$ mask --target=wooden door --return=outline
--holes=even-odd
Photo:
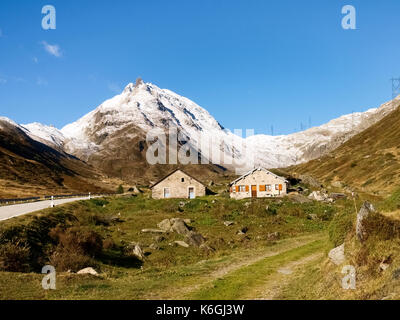
[[[251,193],[253,198],[256,198],[257,196],[257,187],[256,185],[252,185],[251,188]]]

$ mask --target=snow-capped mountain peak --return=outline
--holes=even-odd
[[[166,129],[174,127],[191,139],[190,143],[202,154],[208,154],[197,141],[199,134],[208,139],[218,139],[223,142],[220,151],[241,160],[254,156],[255,160],[254,166],[275,167],[284,167],[317,158],[342,144],[356,134],[364,130],[381,119],[392,111],[399,104],[392,101],[384,104],[380,107],[363,112],[342,116],[323,125],[293,134],[280,136],[256,135],[243,139],[225,130],[206,110],[189,99],[167,89],[162,89],[151,83],[146,83],[139,79],[134,83],[129,83],[120,94],[105,101],[95,109],[76,121],[59,130],[55,128],[35,123],[24,126],[30,134],[57,146],[61,146],[68,152],[86,160],[94,153],[107,149],[109,144],[115,144],[116,139],[132,139],[139,131],[145,134],[150,130],[155,128]],[[136,132],[127,134],[128,128],[135,128]],[[246,145],[246,153],[241,153],[242,145]]]

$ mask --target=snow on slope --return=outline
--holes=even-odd
[[[145,133],[154,128],[160,128],[165,130],[169,127],[176,127],[183,133],[191,138],[191,145],[203,154],[207,154],[203,146],[199,145],[197,135],[204,134],[207,139],[217,139],[225,141],[219,152],[232,155],[240,161],[247,162],[251,167],[261,165],[269,168],[276,167],[284,167],[314,159],[334,149],[358,133],[364,130],[381,119],[392,111],[396,104],[389,102],[378,108],[372,109],[365,112],[345,115],[318,127],[311,128],[305,131],[287,135],[279,136],[257,135],[243,139],[225,130],[206,110],[190,100],[166,89],[161,89],[150,83],[144,83],[140,81],[136,84],[129,83],[122,93],[106,101],[94,110],[87,114],[77,121],[66,126],[60,130],[36,123],[24,126],[32,138],[36,137],[62,147],[69,153],[86,157],[106,147],[102,143],[105,137],[115,134],[126,127],[134,125]],[[254,155],[255,161],[254,165],[250,160]],[[243,144],[247,146],[244,153],[242,148]],[[130,137],[120,137],[126,139]]]
[[[42,139],[44,143],[48,144],[53,147],[55,146],[61,148],[62,148],[65,140],[65,138],[61,131],[56,128],[52,126],[47,126],[36,122],[34,123],[22,125],[28,135],[33,139],[38,140],[37,138]]]
[[[225,142],[224,150],[228,154],[234,154],[239,157],[239,144],[243,142],[240,138],[224,130],[220,125],[207,111],[188,99],[166,89],[161,89],[150,83],[139,82],[135,85],[131,83],[126,87],[122,93],[106,101],[97,108],[77,121],[64,127],[61,131],[66,138],[66,150],[73,153],[87,149],[87,155],[104,147],[96,142],[102,137],[108,136],[117,132],[125,127],[133,124],[145,132],[157,128],[166,130],[171,127],[175,127],[183,134],[190,138],[190,142],[193,147],[201,152],[206,150],[201,149],[198,135],[202,134],[202,139],[212,139],[219,138]]]
[[[360,112],[342,116],[318,127],[314,127],[304,131],[288,135],[277,136],[257,135],[250,137],[246,139],[248,146],[252,149],[257,150],[255,162],[256,165],[262,165],[270,168],[277,167],[284,167],[297,164],[317,158],[334,149],[348,140],[353,136],[359,133],[380,120],[391,112],[398,104],[394,103],[390,101],[377,108],[370,109],[365,112]]]

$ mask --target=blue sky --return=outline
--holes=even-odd
[[[278,0],[203,0],[105,1],[71,0],[67,1],[1,0],[0,8],[0,115],[9,117],[21,124],[36,121],[59,127],[76,120],[141,76],[144,80],[186,96],[207,109],[225,128],[253,128],[259,133],[269,133],[272,124],[275,134],[285,134],[300,130],[300,126],[319,125],[343,114],[378,106],[391,98],[391,77],[400,77],[400,42],[398,38],[400,27],[400,0],[350,0]],[[349,3],[357,9],[357,30],[344,30],[341,26],[341,8]],[[56,7],[57,30],[43,30],[41,8],[48,3]]]

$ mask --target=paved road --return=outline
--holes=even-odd
[[[6,220],[15,217],[23,215],[44,209],[49,208],[51,204],[51,200],[44,200],[46,201],[41,201],[29,203],[25,203],[7,206],[0,206],[0,221]],[[76,201],[81,200],[88,200],[88,197],[82,197],[80,198],[73,198],[54,200],[55,206],[62,204]],[[94,198],[96,197],[91,197]]]

